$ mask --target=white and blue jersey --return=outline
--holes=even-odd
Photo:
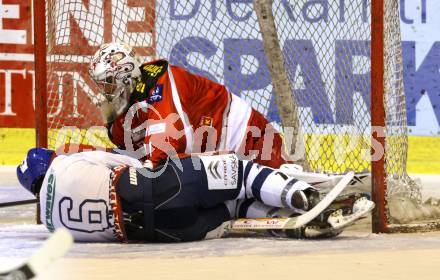
[[[99,151],[83,152],[70,155],[59,155],[52,162],[45,176],[40,193],[41,222],[51,231],[61,227],[69,229],[76,241],[86,241],[103,242],[116,240],[114,222],[110,198],[110,189],[112,168],[122,165],[127,165],[137,167],[142,167],[141,162],[131,157]]]

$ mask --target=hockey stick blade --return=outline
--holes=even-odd
[[[24,264],[17,268],[0,274],[0,280],[26,279],[30,279],[41,273],[46,267],[58,259],[65,255],[72,245],[73,243],[73,238],[69,231],[65,229],[59,229],[46,241],[45,241],[41,248]]]
[[[0,208],[6,207],[10,207],[23,205],[36,203],[39,201],[36,199],[30,199],[28,200],[14,201],[2,203],[0,203]]]
[[[354,172],[348,172],[338,183],[318,204],[307,212],[301,215],[295,217],[285,218],[273,218],[251,219],[238,219],[231,222],[230,230],[252,230],[275,229],[294,229],[299,228],[305,225],[311,221],[315,218],[329,206],[350,183],[354,176]]]

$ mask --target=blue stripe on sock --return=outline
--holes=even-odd
[[[245,201],[240,205],[238,212],[238,218],[245,218],[248,210],[249,208],[255,201],[254,199],[249,199]]]
[[[281,196],[281,201],[284,207],[289,208],[290,208],[289,203],[287,201],[287,195],[290,190],[293,186],[298,180],[294,178],[292,178],[291,181],[288,182],[282,191]],[[290,198],[291,200],[291,197]]]
[[[247,179],[251,169],[254,164],[255,163],[253,163],[249,161],[248,161],[245,168],[244,172],[244,176],[243,183],[244,181],[244,186],[246,186]]]
[[[260,192],[263,185],[266,179],[274,170],[270,168],[262,168],[264,169],[260,170],[258,175],[257,175],[252,183],[251,189],[252,191],[253,196],[258,200],[262,202]]]

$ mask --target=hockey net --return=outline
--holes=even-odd
[[[400,37],[398,0],[385,0],[384,31],[384,97],[371,101],[371,2],[376,0],[330,1],[274,1],[272,11],[277,31],[277,39],[283,54],[283,59],[299,126],[291,127],[282,124],[283,117],[276,102],[274,86],[270,72],[271,58],[267,58],[256,14],[250,1],[224,1],[80,0],[47,0],[46,4],[47,54],[47,136],[48,148],[56,148],[65,143],[84,143],[99,146],[112,146],[95,105],[99,102],[99,94],[87,72],[89,59],[103,42],[117,41],[132,45],[145,61],[157,58],[167,58],[172,63],[226,85],[231,92],[241,97],[263,114],[284,134],[287,144],[295,143],[295,152],[292,157],[314,171],[342,173],[348,170],[371,171],[371,129],[371,103],[383,102],[385,110],[384,128],[385,146],[385,177],[376,179],[388,186],[382,207],[386,212],[386,224],[405,224],[430,220],[435,216],[420,213],[408,217],[402,210],[404,205],[419,209],[422,202],[420,186],[407,176],[406,167],[408,145],[402,59]]]

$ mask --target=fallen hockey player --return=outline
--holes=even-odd
[[[34,148],[29,151],[26,158],[17,168],[17,175],[21,185],[40,199],[41,205],[41,222],[51,231],[64,227],[72,233],[76,241],[97,242],[119,241],[124,242],[169,242],[192,241],[226,236],[230,227],[228,221],[243,217],[252,218],[303,216],[316,210],[329,196],[331,192],[324,196],[315,188],[305,182],[286,175],[282,171],[239,159],[234,154],[218,155],[203,155],[180,158],[180,168],[172,161],[157,170],[151,170],[143,167],[141,162],[134,158],[123,155],[101,151],[80,152],[69,155],[58,155],[52,150]],[[338,199],[324,211],[317,213],[310,222],[292,230],[270,231],[277,235],[295,238],[324,237],[336,236],[347,226],[368,213],[374,207],[374,203],[361,195],[353,194]],[[348,181],[338,183],[334,189],[339,188],[338,194],[349,182],[353,175],[347,174]],[[339,222],[337,227],[329,219]]]

